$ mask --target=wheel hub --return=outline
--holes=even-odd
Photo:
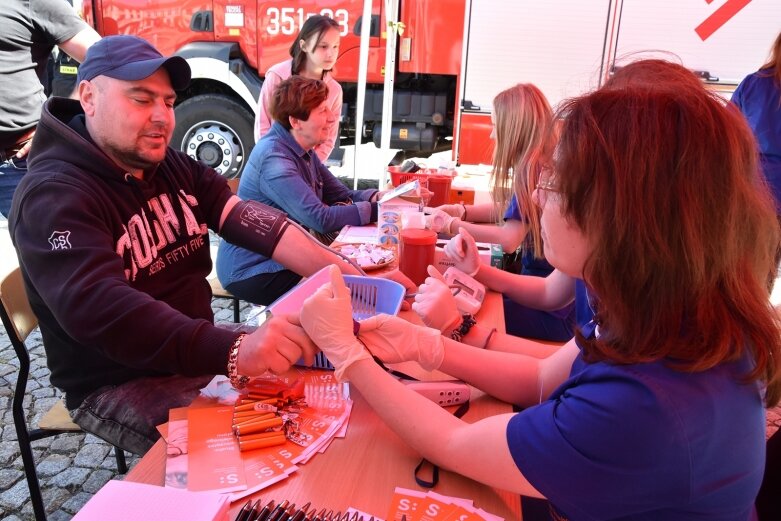
[[[184,149],[189,156],[213,168],[219,173],[228,177],[235,177],[241,168],[244,158],[244,153],[242,145],[236,133],[230,128],[216,122],[203,122],[186,134]]]

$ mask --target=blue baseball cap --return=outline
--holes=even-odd
[[[148,77],[155,73],[160,67],[165,67],[169,75],[172,86],[175,90],[184,90],[188,85],[191,78],[191,70],[185,59],[178,56],[164,57],[149,43],[141,38],[131,35],[112,35],[101,39],[89,47],[84,61],[79,67],[77,81],[90,80],[102,75],[121,80],[130,81],[140,80]]]

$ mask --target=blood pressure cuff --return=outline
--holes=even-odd
[[[289,224],[286,213],[266,205],[252,200],[242,200],[231,210],[224,222],[219,234],[229,242],[241,247],[271,258],[280,238]]]

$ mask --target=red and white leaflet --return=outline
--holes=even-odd
[[[283,480],[299,468],[287,461],[281,459],[266,449],[247,451],[242,453],[242,457],[244,464],[245,477],[248,489],[231,494],[231,501],[235,501],[265,488],[273,484]]]
[[[169,409],[169,421],[164,429],[158,428],[167,443],[166,453],[165,486],[180,489],[187,489],[188,473],[188,407]]]
[[[232,430],[233,406],[219,406],[204,408],[192,408],[188,409],[189,456],[188,491],[205,491],[234,492],[247,488],[244,472],[244,466],[238,444]]]

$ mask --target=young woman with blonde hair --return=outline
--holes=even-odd
[[[517,259],[519,274],[546,277],[554,270],[544,259],[540,233],[539,214],[532,201],[534,185],[540,166],[540,156],[545,152],[552,111],[543,93],[533,84],[518,84],[501,92],[494,98],[491,116],[494,129],[491,136],[495,141],[491,179],[492,203],[480,205],[447,205],[427,210],[432,214],[427,218],[431,228],[451,236],[463,230],[478,241],[500,244],[505,252],[514,254],[506,258]],[[492,280],[480,280],[491,289],[505,293],[504,306],[507,330],[514,335],[531,338],[559,341],[569,340],[573,336],[574,312],[571,298],[541,309],[534,305],[523,305],[514,300],[506,279],[494,284]]]

